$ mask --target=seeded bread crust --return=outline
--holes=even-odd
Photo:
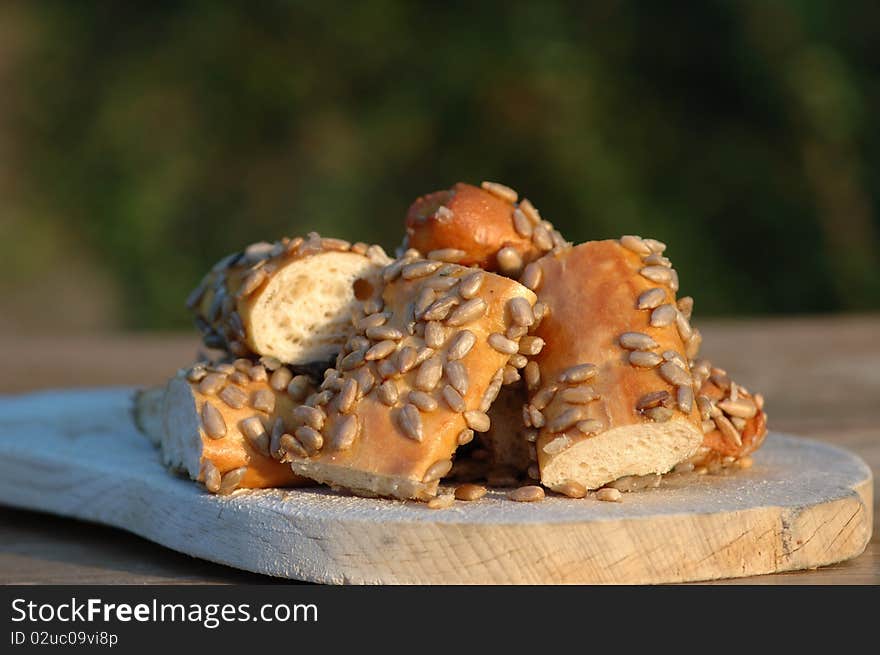
[[[378,272],[391,261],[380,247],[325,238],[311,232],[306,238],[283,239],[275,243],[257,243],[220,261],[189,296],[187,306],[194,311],[196,324],[202,334],[205,345],[241,357],[270,356],[290,365],[332,360],[350,335],[350,312],[357,297],[364,299],[378,286]]]
[[[629,236],[621,240],[591,242],[555,252],[539,260],[531,284],[547,314],[534,333],[547,344],[534,359],[540,373],[524,412],[524,420],[532,426],[542,484],[562,491],[573,482],[591,490],[624,476],[664,473],[696,452],[703,439],[686,352],[694,337],[692,329],[674,307],[679,280],[663,254],[664,244]]]
[[[527,199],[517,202],[518,194],[507,186],[483,181],[482,188],[459,182],[450,189],[428,194],[417,199],[409,208],[406,219],[406,234],[404,247],[413,248],[430,257],[434,256],[468,266],[475,266],[515,278],[519,276],[524,266],[554,248],[565,245],[565,241],[548,221],[542,220],[539,213]]]
[[[294,432],[309,456],[291,458],[291,467],[300,475],[361,494],[428,500],[436,495],[439,480],[450,471],[454,450],[472,439],[474,431],[486,431],[491,423],[486,413],[499,392],[505,368],[518,349],[519,339],[504,336],[516,321],[523,321],[524,312],[530,316],[536,297],[531,291],[510,279],[458,265],[420,259],[412,252],[383,270],[384,288],[381,300],[364,302],[354,335],[340,355],[335,369],[327,371],[322,391],[307,400],[306,406],[293,411],[301,426]]]
[[[182,370],[167,383],[163,401],[163,428],[161,445],[164,464],[200,482],[212,493],[228,493],[238,488],[260,488],[302,486],[312,482],[294,474],[282,459],[279,444],[287,430],[288,418],[296,402],[286,386],[276,385],[261,366],[233,368],[231,364],[215,366],[199,364],[187,370]],[[294,390],[294,396],[300,397],[310,389]]]
[[[696,467],[704,466],[711,468],[730,465],[754,453],[763,443],[767,433],[767,418],[762,394],[753,394],[729,378],[724,370],[713,367],[707,360],[696,360],[692,368],[695,383],[700,385],[698,398],[706,399],[698,401],[704,435],[702,444],[696,453],[686,461]]]

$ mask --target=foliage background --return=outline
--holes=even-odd
[[[327,235],[382,243],[390,251],[400,240],[402,215],[415,196],[462,181],[499,180],[519,189],[574,242],[636,233],[665,240],[682,278],[682,291],[696,296],[699,316],[863,311],[880,309],[880,129],[880,2],[823,0],[668,3],[576,2],[372,2],[149,3],[7,2],[0,7],[0,327],[28,331],[179,328],[189,324],[182,299],[213,261],[251,241],[316,230]]]

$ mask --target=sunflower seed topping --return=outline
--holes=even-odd
[[[228,376],[218,373],[207,373],[201,380],[198,385],[198,391],[205,395],[212,395],[217,393],[217,391],[221,389],[226,382]]]
[[[456,263],[462,260],[466,256],[466,252],[462,250],[453,248],[445,248],[431,251],[427,254],[428,259],[444,262]]]
[[[330,445],[335,450],[340,451],[349,449],[357,438],[360,428],[358,419],[356,415],[351,414],[342,418],[335,426]]]
[[[525,238],[529,238],[532,236],[534,225],[518,206],[513,213],[513,223],[515,231],[521,236]]]
[[[586,419],[580,421],[576,424],[576,428],[582,433],[589,436],[599,433],[603,428],[603,423],[597,419]]]
[[[294,401],[301,401],[308,395],[311,382],[307,375],[299,375],[294,377],[287,385],[287,392]]]
[[[519,282],[534,292],[535,292],[539,289],[542,278],[542,270],[539,264],[533,262],[526,266]]]
[[[517,277],[521,274],[524,263],[522,257],[514,248],[507,246],[499,250],[496,254],[496,260],[498,265],[498,269],[503,275],[511,277]]]
[[[738,447],[742,447],[742,442],[740,434],[730,420],[722,415],[714,417],[714,422],[727,442]]]
[[[258,416],[254,416],[243,420],[240,425],[242,431],[253,448],[265,456],[269,456],[269,436],[264,425]]]
[[[271,413],[275,407],[275,396],[269,389],[260,389],[255,391],[251,400],[251,406],[255,409],[262,412]]]
[[[414,382],[414,386],[418,389],[424,391],[432,391],[438,384],[443,374],[443,364],[441,356],[433,356],[422,363],[419,369]]]
[[[399,424],[405,436],[418,442],[422,441],[424,437],[421,416],[417,407],[411,404],[405,404],[400,410],[398,419]]]
[[[423,314],[422,318],[427,321],[437,321],[446,319],[452,309],[461,302],[455,295],[447,295],[437,300],[428,307]]]
[[[227,432],[227,427],[221,412],[212,404],[207,401],[203,404],[201,412],[201,418],[204,429],[207,436],[213,439],[219,439],[224,437]]]
[[[586,363],[571,367],[563,371],[558,378],[560,382],[567,383],[580,383],[594,378],[598,373],[598,367],[594,364]]]
[[[437,270],[442,264],[441,262],[433,261],[423,261],[425,260],[405,265],[402,269],[401,276],[406,280],[410,280],[415,279],[429,275]]]
[[[487,305],[486,301],[479,297],[475,297],[456,308],[446,320],[447,325],[454,326],[460,326],[480,318],[484,315],[487,309]]]
[[[491,426],[491,421],[488,415],[481,411],[472,410],[463,413],[467,426],[471,429],[477,432],[485,432],[489,430]]]
[[[547,429],[553,433],[560,433],[566,431],[584,418],[583,409],[579,408],[569,408],[562,412],[547,423]]]
[[[225,404],[234,409],[241,409],[247,403],[248,397],[246,393],[240,388],[236,386],[228,386],[219,392],[218,396]]]
[[[397,342],[392,340],[385,340],[377,343],[368,349],[364,355],[364,359],[368,361],[383,359],[395,352],[397,348]]]
[[[474,431],[466,428],[462,430],[458,433],[457,440],[457,444],[461,446],[470,443],[473,439],[474,435]]]
[[[528,389],[531,390],[537,388],[540,384],[541,377],[540,374],[540,369],[536,361],[529,361],[523,369],[523,376],[526,382]]]
[[[693,329],[687,319],[680,313],[676,311],[675,321],[679,334],[684,342],[688,342],[693,336]]]
[[[660,390],[661,391],[651,392],[642,396],[637,402],[636,407],[637,410],[643,410],[659,406],[669,401],[670,395],[668,391]]]
[[[247,467],[240,467],[227,472],[223,475],[217,492],[219,494],[228,494],[235,490],[243,479],[247,471]]]
[[[755,403],[746,397],[742,397],[735,400],[728,399],[718,402],[717,406],[724,412],[730,416],[746,419],[751,419],[757,414],[758,408]]]
[[[454,495],[457,500],[468,501],[476,501],[486,495],[487,491],[486,487],[477,484],[469,483],[465,483],[456,487]]]
[[[693,298],[689,296],[685,296],[677,299],[677,307],[682,314],[687,320],[691,320],[694,303]]]
[[[682,385],[677,387],[676,394],[676,398],[678,409],[685,414],[690,414],[693,408],[694,400],[694,395],[693,388],[689,385]]]
[[[438,402],[430,394],[417,390],[411,390],[408,395],[408,402],[416,406],[420,411],[429,412],[436,410],[438,406]]]
[[[323,446],[323,437],[320,432],[312,427],[306,425],[298,427],[295,431],[295,436],[309,456],[316,454]]]
[[[667,248],[666,244],[657,240],[649,238],[644,239],[644,243],[648,246],[652,253],[662,254]]]
[[[351,411],[358,396],[359,386],[356,380],[352,378],[348,378],[343,383],[336,400],[338,411],[343,414],[347,414]]]
[[[538,410],[542,410],[548,406],[555,396],[558,390],[557,385],[550,385],[535,393],[531,400],[531,404]]]
[[[505,337],[503,334],[497,333],[493,333],[489,335],[488,340],[489,345],[495,350],[503,354],[510,355],[517,353],[518,349],[518,344],[514,341]]]
[[[447,334],[445,328],[438,321],[430,321],[425,324],[424,339],[427,346],[434,348],[440,348],[445,341]]]
[[[458,291],[462,298],[466,300],[474,298],[478,293],[482,285],[486,275],[481,271],[475,271],[475,272],[468,274],[462,278],[458,285]]]
[[[658,307],[666,300],[666,290],[656,287],[647,290],[641,293],[637,300],[637,308],[641,310],[648,309],[653,309]]]
[[[603,502],[622,502],[622,494],[618,489],[610,487],[604,487],[596,492],[596,499]]]
[[[445,375],[451,386],[463,396],[466,395],[469,387],[469,378],[466,367],[459,361],[449,361],[445,366]]]
[[[640,332],[625,332],[619,336],[619,342],[622,348],[629,350],[651,350],[658,347],[657,342],[648,335]]]
[[[482,189],[502,200],[511,204],[516,202],[518,198],[517,192],[508,186],[499,183],[488,181],[484,181],[480,184]]]
[[[666,422],[673,416],[673,410],[659,405],[658,407],[653,407],[648,409],[644,412],[647,417],[656,422]]]
[[[553,247],[553,240],[550,231],[546,229],[543,225],[538,225],[533,228],[532,243],[538,248],[543,251],[550,251]]]
[[[393,380],[385,380],[377,389],[377,394],[381,402],[390,407],[394,406],[397,402],[399,398],[399,391],[396,382]]]
[[[546,454],[553,455],[559,454],[569,448],[573,442],[569,437],[563,435],[553,439],[544,445],[542,449]]]
[[[576,387],[563,389],[559,397],[565,402],[573,404],[585,404],[596,400],[601,397],[592,386],[586,385]]]
[[[535,485],[528,485],[520,487],[509,492],[506,496],[511,500],[517,502],[535,502],[542,501],[545,497],[545,493],[542,487]]]
[[[447,359],[451,361],[462,359],[471,351],[476,342],[476,337],[472,331],[464,329],[458,332],[452,339],[447,351]]]
[[[350,353],[341,359],[339,366],[340,370],[345,371],[351,370],[364,364],[365,358],[366,350],[362,349],[358,349]]]
[[[205,488],[212,493],[216,493],[219,491],[221,483],[221,475],[215,464],[210,460],[206,460],[203,465],[203,472]]]
[[[634,350],[629,353],[629,361],[633,366],[645,368],[653,368],[660,364],[663,360],[659,355],[653,352]]]
[[[665,327],[670,325],[675,322],[678,315],[677,309],[672,304],[663,304],[653,310],[650,317],[650,325],[653,327]]]
[[[651,250],[641,237],[633,235],[625,235],[620,238],[620,245],[629,250],[643,256],[651,254]]]
[[[324,412],[320,409],[306,405],[300,405],[293,409],[292,414],[293,420],[311,427],[316,430],[322,430],[326,418]]]
[[[426,471],[422,480],[424,482],[432,482],[436,480],[439,480],[448,474],[452,467],[452,462],[449,460],[440,460],[433,463]]]

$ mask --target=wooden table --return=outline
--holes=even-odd
[[[880,425],[875,417],[880,403],[880,316],[837,318],[811,318],[710,322],[699,324],[704,334],[704,353],[750,389],[764,392],[772,429],[821,439],[847,448],[859,454],[876,472],[880,470]],[[116,529],[0,507],[0,583],[130,583],[267,583],[272,579],[190,558]],[[0,393],[15,393],[52,387],[156,384],[193,356],[198,342],[190,335],[129,335],[67,337],[9,336],[0,343]],[[855,560],[817,570],[727,581],[720,583],[781,584],[880,584],[880,540],[876,532],[865,553]],[[880,502],[875,492],[874,516]]]

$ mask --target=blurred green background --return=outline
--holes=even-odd
[[[696,296],[698,316],[867,311],[880,309],[880,129],[880,3],[873,1],[651,3],[451,2],[281,3],[159,2],[143,3],[5,2],[0,7],[0,329],[26,331],[182,328],[190,324],[182,300],[212,262],[250,242],[317,230],[328,236],[378,242],[390,250],[399,242],[405,209],[416,196],[460,181],[501,180],[527,196],[573,242],[636,233],[665,240],[682,278],[682,292]]]

